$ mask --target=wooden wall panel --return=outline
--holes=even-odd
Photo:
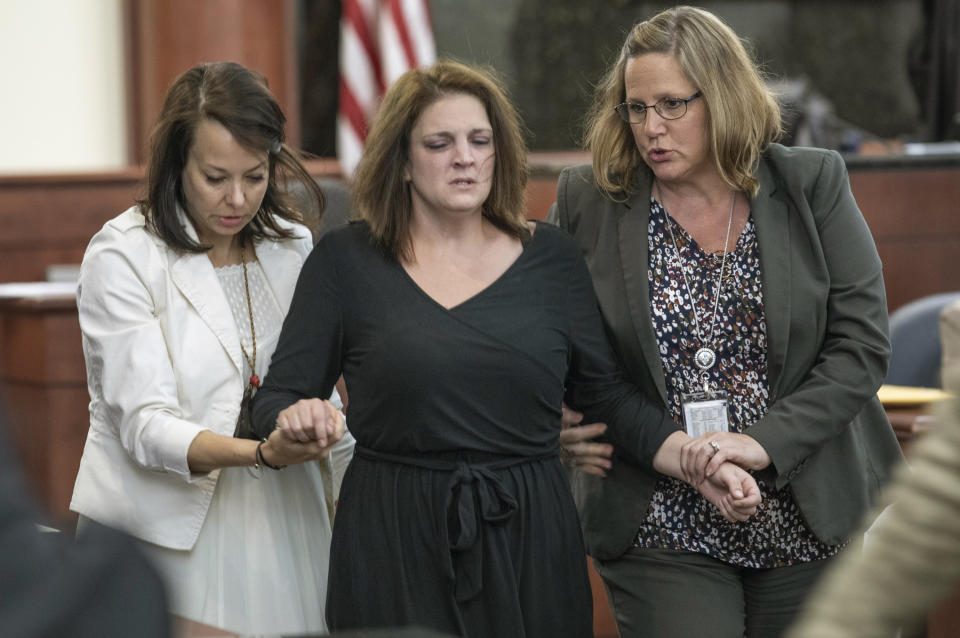
[[[960,269],[955,266],[960,249],[960,166],[953,168],[925,169],[851,170],[851,186],[869,224],[884,264],[890,310],[920,296],[960,289]],[[0,256],[0,282],[42,280],[47,264],[78,263],[88,239],[109,219],[131,205],[139,191],[143,170],[136,168],[113,173],[82,175],[0,177]],[[528,216],[543,220],[556,196],[556,180],[561,166],[581,162],[585,157],[575,154],[533,156],[534,166],[528,188]],[[309,162],[310,172],[319,177],[336,178],[341,176],[335,159]]]
[[[123,171],[89,174],[27,176],[0,176],[0,282],[43,281],[47,266],[55,264],[79,264],[86,246],[92,236],[108,220],[130,207],[142,192],[143,168],[131,168]],[[307,169],[318,178],[335,179],[340,177],[339,164],[334,160],[307,161]]]
[[[888,297],[888,307],[892,310],[914,299],[931,294],[960,290],[960,269],[956,265],[960,253],[960,167],[921,169],[899,167],[888,170],[851,170],[851,187],[875,238],[883,264]]]
[[[131,206],[138,192],[143,170],[131,169],[119,172],[84,175],[54,175],[19,177],[0,177],[0,254],[0,282],[44,280],[46,265],[78,263],[89,240],[104,222]]]
[[[287,130],[288,141],[299,146],[300,124],[296,66],[295,0],[127,0],[128,56],[131,66],[127,74],[131,83],[131,132],[134,163],[141,162],[149,133],[169,86],[178,75],[198,63],[213,61],[234,61],[264,74],[288,119]]]
[[[960,254],[960,165],[943,168],[911,168],[900,165],[889,168],[858,168],[855,164],[850,169],[851,187],[874,237],[883,263],[888,300],[888,307],[891,311],[912,300],[925,295],[960,290],[960,268],[956,265]],[[556,197],[556,182],[560,165],[589,162],[587,155],[565,154],[557,156],[545,155],[545,162],[533,171],[528,189],[528,210],[531,217],[543,220]]]
[[[36,496],[44,504],[56,524],[68,523],[76,518],[68,512],[70,497],[88,427],[87,390],[76,305],[71,294],[45,299],[0,299],[0,385],[13,441]]]
[[[850,174],[851,187],[859,205],[870,222],[872,232],[878,237],[912,236],[925,237],[938,234],[945,229],[952,230],[960,227],[960,166],[952,168],[903,168],[863,170],[851,169]]]

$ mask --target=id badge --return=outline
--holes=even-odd
[[[727,407],[728,406],[727,393],[723,391],[711,391],[681,394],[681,404],[686,432],[692,437],[696,438],[709,432],[724,432],[729,431],[729,427]]]

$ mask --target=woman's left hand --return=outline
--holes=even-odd
[[[719,510],[728,521],[735,522],[745,521],[755,514],[762,499],[759,487],[753,477],[740,466],[728,462],[720,465],[717,471],[701,482],[695,485],[699,492]]]
[[[320,447],[325,448],[332,445],[343,437],[345,426],[343,416],[340,412],[330,401],[313,398],[300,400],[280,412],[277,418],[276,427],[281,433],[292,441],[303,443],[310,441],[316,441]]]
[[[762,470],[770,465],[771,460],[765,449],[755,439],[745,434],[726,432],[711,432],[689,441],[682,446],[680,454],[682,470],[689,483],[697,485],[705,479],[714,475],[724,462],[729,462],[750,470]]]

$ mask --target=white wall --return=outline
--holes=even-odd
[[[0,0],[0,174],[51,172],[79,172],[115,169],[127,165],[122,0]]]

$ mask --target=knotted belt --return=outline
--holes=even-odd
[[[370,460],[414,466],[429,470],[451,473],[445,491],[446,496],[444,508],[447,518],[441,527],[447,530],[447,548],[454,568],[455,596],[458,602],[465,602],[477,596],[483,588],[483,553],[482,532],[483,524],[501,524],[510,518],[518,508],[516,498],[508,490],[497,471],[510,467],[556,457],[555,451],[536,456],[510,457],[488,462],[470,462],[403,456],[384,453],[357,445],[354,452],[356,456]],[[455,530],[447,522],[451,520],[458,521]]]

